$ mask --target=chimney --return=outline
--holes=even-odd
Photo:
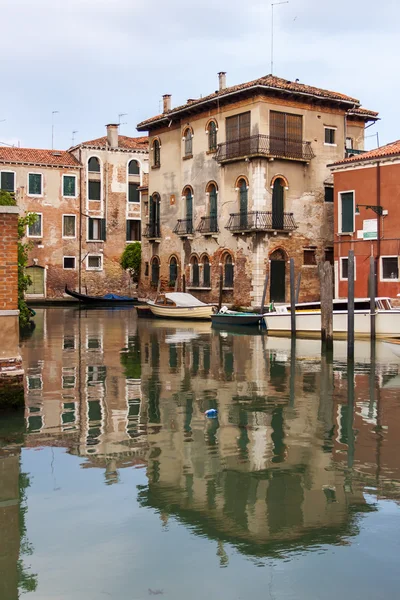
[[[219,91],[221,91],[226,88],[226,72],[220,72],[218,73],[219,81]]]
[[[171,109],[171,95],[167,94],[163,95],[163,113],[166,113],[170,111]]]
[[[117,124],[109,124],[106,126],[107,130],[107,139],[109,147],[114,148],[118,148],[118,131],[119,125]]]

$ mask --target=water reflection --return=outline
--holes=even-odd
[[[361,514],[376,511],[376,498],[400,499],[400,464],[397,458],[400,444],[399,387],[400,360],[380,343],[372,357],[369,344],[357,342],[355,366],[347,368],[345,344],[335,344],[334,360],[320,354],[318,341],[297,340],[296,345],[285,339],[212,330],[208,323],[190,324],[137,320],[131,311],[77,311],[73,309],[38,310],[39,326],[22,348],[27,368],[27,392],[25,448],[62,446],[69,454],[85,458],[80,467],[103,470],[105,485],[115,485],[121,481],[121,468],[145,467],[146,482],[138,487],[138,505],[156,512],[164,528],[172,517],[197,534],[215,541],[218,566],[229,567],[230,553],[226,545],[231,543],[240,553],[261,559],[286,556],[288,551],[312,550],[323,545],[344,545],[359,532]],[[204,410],[218,408],[218,419],[206,420]],[[376,494],[373,501],[366,491]]]

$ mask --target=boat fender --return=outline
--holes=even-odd
[[[209,409],[204,412],[205,416],[209,418],[216,418],[218,414],[218,410],[216,409]]]
[[[223,314],[227,312],[228,312],[228,307],[226,306],[222,306],[219,312]]]

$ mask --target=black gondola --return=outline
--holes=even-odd
[[[78,300],[83,304],[97,305],[106,306],[112,306],[125,304],[126,305],[142,305],[146,303],[134,297],[120,296],[113,294],[109,294],[102,296],[91,296],[79,293],[68,289],[67,285],[65,288],[65,293],[70,296]]]

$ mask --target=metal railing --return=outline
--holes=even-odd
[[[311,142],[282,137],[259,134],[219,144],[216,155],[217,162],[222,162],[250,156],[265,156],[285,158],[307,162],[315,156],[311,146]]]
[[[293,217],[293,213],[287,213],[273,214],[272,212],[260,211],[252,211],[250,212],[242,212],[230,214],[229,220],[226,226],[227,229],[233,232],[272,231],[294,231],[297,227]]]
[[[218,220],[217,216],[213,216],[209,217],[202,217],[200,222],[197,228],[197,231],[203,234],[213,233],[217,233],[219,232],[218,225]]]
[[[194,233],[193,221],[192,217],[188,219],[179,219],[173,231],[176,235],[183,236],[190,235]]]
[[[160,228],[160,224],[156,222],[154,223],[148,223],[146,226],[144,234],[143,234],[145,238],[156,239],[154,238],[159,238],[161,237]]]

